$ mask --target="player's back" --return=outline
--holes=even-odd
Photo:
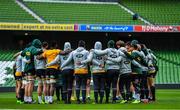
[[[118,50],[114,48],[108,48],[109,50],[107,56],[111,58],[118,58],[119,56]],[[106,60],[106,65],[107,69],[119,69],[119,64],[115,62],[109,61],[111,60]]]
[[[87,50],[82,47],[78,47],[77,49],[73,51],[73,56],[74,64],[75,74],[78,73],[76,74],[83,73],[88,73],[88,65],[86,64],[79,64],[79,62],[80,62],[87,59],[87,57],[89,53]]]
[[[62,50],[58,49],[48,49],[50,50],[45,50],[43,54],[43,57],[46,58],[46,62],[49,63],[53,61],[60,52]],[[47,67],[48,68],[53,68],[57,69],[59,67],[58,63],[57,65],[55,65]]]

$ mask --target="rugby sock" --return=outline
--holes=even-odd
[[[48,101],[48,96],[44,96],[44,99],[47,104]]]
[[[38,96],[38,102],[41,103],[42,103],[42,96]]]
[[[96,91],[94,91],[95,102],[98,103],[98,92]]]
[[[60,100],[60,90],[59,92],[60,88],[58,86],[56,89],[56,94],[57,100]]]
[[[145,91],[146,90],[142,89],[141,92],[140,98],[143,99],[144,99]]]
[[[153,101],[157,100],[155,98],[155,86],[151,86],[152,99]]]
[[[147,88],[145,91],[145,98],[148,99],[149,97],[149,90]]]
[[[133,96],[133,92],[132,93],[131,91],[129,96],[131,100]]]
[[[47,96],[48,102],[50,102],[50,96]]]
[[[137,93],[136,96],[136,100],[140,100],[140,94]]]
[[[28,102],[32,102],[32,97],[28,97]]]
[[[78,101],[80,101],[80,90],[76,90],[76,96]]]
[[[102,103],[104,95],[104,91],[101,91],[100,94],[100,103]]]
[[[24,92],[25,92],[23,88],[21,88],[20,91],[19,96],[20,94],[20,99],[23,103],[24,99]]]
[[[27,102],[27,96],[24,96],[24,101]]]
[[[136,95],[135,91],[133,92],[132,93],[132,98],[136,99]]]
[[[123,100],[126,100],[126,97],[124,92],[121,92],[121,97],[122,95]]]
[[[82,90],[82,94],[83,102],[85,102],[86,98],[86,90]]]
[[[68,102],[70,102],[72,93],[72,90],[68,90]]]
[[[113,90],[113,100],[116,100],[116,96],[117,90],[115,90],[117,89]]]
[[[124,99],[128,101],[130,98],[130,93],[126,93],[126,99]]]
[[[52,103],[53,101],[52,96],[49,96],[49,102]]]
[[[67,91],[63,91],[63,94],[64,102],[67,103]]]
[[[109,101],[110,89],[108,87],[106,90],[106,103],[110,102]]]

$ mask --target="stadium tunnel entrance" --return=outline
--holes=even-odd
[[[142,43],[146,44],[148,48],[154,49],[157,50],[179,50],[180,44],[180,33],[116,33],[96,32],[64,32],[46,31],[0,31],[0,35],[2,36],[0,42],[0,48],[3,49],[15,49],[20,50],[18,49],[23,49],[25,45],[32,41],[32,40],[37,38],[41,40],[42,41],[46,41],[48,42],[53,41],[57,41],[60,49],[63,49],[64,42],[68,42],[67,41],[71,43],[73,48],[77,48],[77,44],[79,40],[84,40],[86,43],[86,48],[89,49],[93,48],[96,41],[101,41],[103,45],[103,48],[106,48],[108,40],[112,40],[111,39],[116,41],[119,40],[130,41],[134,39],[136,39],[140,41]]]

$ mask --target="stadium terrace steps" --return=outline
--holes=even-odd
[[[15,3],[15,0],[0,0],[0,22],[9,22],[24,23],[37,23],[39,22],[35,19],[21,8]]]
[[[0,50],[0,68],[1,66],[0,73],[0,77],[1,75],[0,80],[0,86],[7,87],[7,86],[10,87],[15,86],[15,82],[13,78],[12,69],[14,63],[13,60],[13,55],[18,51],[14,50]],[[11,69],[11,71],[7,71],[7,68]],[[9,72],[11,73],[8,73]]]
[[[0,61],[12,61],[13,59],[13,55],[18,51],[16,50],[0,50]]]
[[[57,23],[70,24],[68,23],[77,24],[100,24],[133,25],[140,25],[145,23],[139,20],[136,21],[132,20],[132,16],[116,4],[81,4],[75,3],[77,4],[69,3],[50,3],[28,2],[24,2],[27,6],[39,16],[46,20],[49,23]],[[133,0],[121,0],[120,4],[122,4],[134,12],[137,13],[151,23],[157,25],[180,25],[180,7],[180,1],[178,0],[158,0],[154,1],[150,0],[143,0],[139,1]],[[8,22],[29,23],[39,23],[39,22],[26,12],[19,6],[15,3],[15,0],[0,0],[0,22]]]
[[[180,25],[180,1],[178,0],[143,0],[139,1],[135,0],[121,0],[121,2],[120,3],[124,5],[134,12],[137,13],[144,18],[152,23],[156,25]]]
[[[157,53],[157,54],[159,69],[159,71],[157,75],[158,77],[157,76],[158,80],[157,78],[156,83],[163,84],[169,83],[170,84],[174,84],[172,83],[176,84],[180,83],[180,52],[176,51],[160,51],[155,53]]]
[[[127,25],[144,24],[143,22],[139,20],[135,21],[132,20],[132,16],[128,13],[122,9],[116,4],[81,4],[63,3],[48,3],[30,2],[25,2],[26,5],[37,14],[47,21],[49,23],[68,23],[77,24],[75,23],[82,24],[120,24]]]

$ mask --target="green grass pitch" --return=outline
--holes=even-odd
[[[93,102],[90,102],[90,104],[83,104],[77,105],[79,104],[74,104],[69,105],[62,104],[62,102],[49,105],[51,104],[48,104],[44,105],[34,104],[29,105],[23,104],[16,104],[15,93],[12,92],[8,93],[0,93],[0,109],[32,109],[36,110],[41,109],[59,109],[63,110],[67,109],[70,110],[74,109],[81,110],[87,109],[93,110],[97,110],[101,109],[105,110],[110,109],[108,110],[117,109],[121,109],[125,110],[129,109],[133,110],[146,109],[154,109],[159,110],[159,109],[163,110],[170,109],[176,109],[176,110],[180,109],[180,90],[171,90],[159,89],[161,90],[157,90],[157,101],[152,103],[146,104],[143,103],[139,104],[119,104],[121,103],[113,104],[91,104]],[[35,97],[38,95],[36,94],[33,96]],[[75,103],[74,101],[73,103]]]

